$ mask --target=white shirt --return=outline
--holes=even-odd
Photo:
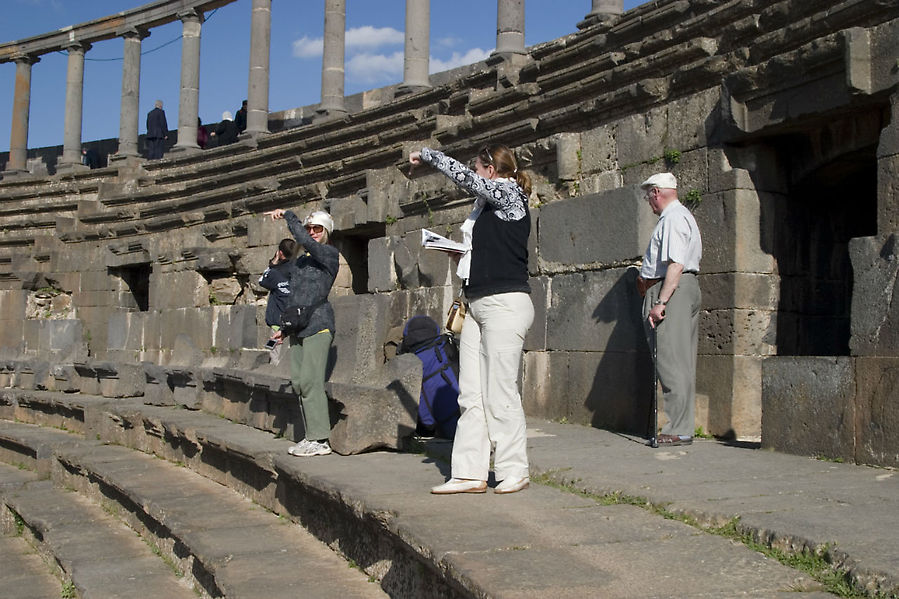
[[[691,211],[677,200],[673,200],[662,212],[656,225],[643,259],[641,275],[644,279],[657,279],[665,277],[669,263],[674,262],[684,265],[684,272],[698,272],[702,253],[701,235]]]

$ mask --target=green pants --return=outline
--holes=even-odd
[[[327,396],[324,387],[328,357],[333,335],[330,331],[326,330],[305,338],[290,337],[289,353],[292,385],[301,402],[301,411],[303,415],[305,439],[323,441],[328,439],[330,434],[330,421]]]

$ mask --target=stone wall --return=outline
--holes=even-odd
[[[512,145],[534,179],[530,268],[536,319],[526,341],[522,390],[528,414],[645,434],[653,375],[633,281],[654,219],[637,186],[650,174],[668,169],[679,178],[681,198],[691,206],[702,231],[705,250],[699,279],[703,295],[697,379],[697,424],[705,431],[791,451],[821,453],[873,463],[894,463],[899,443],[890,435],[891,375],[896,354],[892,310],[896,183],[895,68],[899,3],[844,0],[659,0],[555,41],[530,48],[528,57],[487,61],[432,89],[370,103],[340,119],[322,120],[197,154],[87,172],[0,182],[0,345],[6,357],[88,353],[95,359],[253,368],[259,365],[264,295],[255,282],[286,228],[262,219],[261,212],[280,206],[304,212],[322,207],[333,213],[347,277],[334,300],[338,320],[331,381],[358,384],[382,377],[398,327],[413,313],[441,317],[459,290],[447,257],[418,247],[422,226],[455,236],[471,202],[441,175],[424,169],[408,170],[407,153],[428,144],[467,162],[487,139]],[[30,296],[40,292],[71,296],[72,318],[24,317]],[[826,382],[804,384],[828,359],[839,367]],[[807,399],[825,391],[836,399],[833,408],[811,407]],[[802,422],[818,444],[790,442]],[[876,172],[877,188],[863,184]]]

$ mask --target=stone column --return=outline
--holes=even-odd
[[[15,58],[16,68],[10,139],[10,147],[9,158],[5,172],[10,174],[26,172],[28,131],[30,108],[31,78],[31,66],[41,59],[37,57],[22,55]]]
[[[122,33],[123,41],[123,55],[122,82],[119,141],[117,153],[111,159],[138,156],[139,112],[139,95],[142,40],[150,35],[148,31],[136,28],[132,28]]]
[[[253,135],[268,132],[269,71],[271,34],[271,0],[253,0],[252,6],[248,93],[247,98],[247,126],[246,133]]]
[[[415,91],[425,88],[431,87],[429,79],[430,0],[406,0],[405,30],[404,81],[399,90],[403,91]]]
[[[615,16],[620,15],[623,11],[623,0],[592,0],[592,7],[591,12],[587,14],[582,22],[578,23],[578,27],[582,29]]]
[[[60,167],[70,168],[81,165],[81,145],[83,102],[84,57],[86,52],[92,47],[89,43],[75,42],[67,47],[68,55],[68,60],[66,84],[66,98],[62,157],[60,161]]]
[[[346,19],[345,0],[325,0],[324,41],[321,94],[322,100],[318,112],[333,114],[342,114],[346,112],[344,94],[345,21]]]
[[[181,83],[179,109],[178,141],[173,149],[181,151],[188,150],[200,150],[197,143],[200,54],[201,29],[204,18],[201,12],[191,9],[178,15],[183,25],[183,29],[181,65]]]
[[[497,0],[497,39],[494,54],[506,58],[512,55],[526,55],[524,39],[525,21],[525,5],[524,0]]]

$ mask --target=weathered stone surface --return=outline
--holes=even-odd
[[[856,388],[854,413],[855,451],[854,457],[859,463],[874,464],[891,467],[899,467],[899,404],[899,360],[895,357],[860,357],[854,359]],[[840,447],[840,452],[845,454],[846,448]],[[849,423],[840,423],[845,426]]]
[[[850,241],[849,249],[854,275],[851,314],[851,332],[850,347],[853,354],[862,356],[881,355],[895,356],[899,350],[899,303],[894,301],[899,273],[899,238],[894,233],[886,236],[855,238]]]
[[[703,274],[699,278],[702,294],[702,309],[712,310],[727,309],[732,307],[744,309],[755,309],[768,311],[777,309],[779,300],[779,276],[772,274],[748,273],[718,273],[714,274]]]
[[[374,293],[395,290],[397,283],[397,274],[394,264],[394,249],[398,239],[392,236],[368,240],[368,291]]]
[[[330,444],[337,453],[348,455],[379,448],[400,449],[404,440],[415,432],[421,381],[421,361],[413,354],[401,354],[388,362],[381,376],[373,380],[379,387],[354,385],[332,382],[329,386],[330,399],[337,404],[338,418],[331,431]]]
[[[773,245],[774,218],[762,218],[764,214],[773,215],[774,196],[738,189],[717,194],[703,194],[701,209],[695,214],[703,237],[703,256],[701,267],[703,273],[740,271],[738,272],[774,273]]]
[[[776,450],[803,455],[819,455],[832,458],[853,459],[855,412],[852,402],[855,389],[853,361],[847,357],[773,357],[762,361],[762,445]]]
[[[778,313],[771,311],[735,309],[731,310],[708,310],[700,313],[700,330],[704,332],[699,337],[699,354],[763,355],[772,355],[776,352],[777,324]]]
[[[641,302],[635,287],[636,269],[617,268],[608,270],[558,275],[553,277],[550,288],[551,303],[547,308],[547,349],[577,351],[634,351],[645,343],[640,310]]]
[[[184,308],[200,307],[209,305],[209,287],[205,278],[197,272],[191,270],[189,271],[171,272],[164,275],[158,274],[154,271],[150,278],[150,308],[154,310],[170,310]]]
[[[666,148],[665,144],[666,132],[668,128],[668,112],[665,106],[653,108],[641,114],[626,117],[617,123],[617,136],[618,159],[620,166],[628,166],[643,162],[656,160],[662,157]]]
[[[653,228],[657,220],[644,200],[642,191],[637,187],[624,187],[599,194],[586,196],[555,202],[541,208],[539,216],[539,255],[544,268],[553,269],[553,265],[608,264],[642,257]]]

